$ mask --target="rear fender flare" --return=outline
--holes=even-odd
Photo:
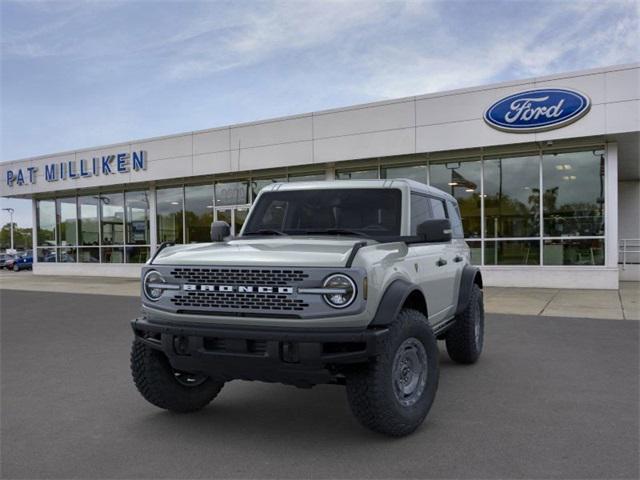
[[[483,288],[482,276],[479,268],[469,265],[465,265],[461,277],[456,311],[456,315],[460,315],[466,308],[468,304],[472,289],[474,284],[476,284],[481,288]]]

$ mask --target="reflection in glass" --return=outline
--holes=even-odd
[[[543,248],[543,259],[544,265],[604,265],[604,239],[568,239],[545,240]]]
[[[185,186],[185,211],[186,233],[185,243],[206,242],[210,242],[210,231],[213,220],[213,185],[201,185],[197,186]]]
[[[256,179],[252,179],[251,184],[253,198],[254,200],[260,191],[265,187],[274,183],[287,183],[287,177],[281,177],[279,178],[272,178]]]
[[[164,242],[183,243],[183,191],[182,187],[175,187],[173,188],[165,188],[156,190],[157,206],[157,217],[158,243]]]
[[[539,178],[539,155],[522,157],[489,159],[484,162],[485,235],[487,238],[510,237],[526,237],[539,236],[540,229]]]
[[[124,242],[124,197],[123,193],[114,193],[110,194],[100,195],[101,211],[102,245],[122,245]]]
[[[47,263],[56,262],[56,248],[37,248],[37,262]]]
[[[426,184],[428,183],[427,178],[427,165],[415,165],[412,166],[383,167],[381,171],[381,178],[388,179],[395,179],[399,178],[410,179]]]
[[[326,180],[326,174],[323,172],[316,172],[318,173],[294,174],[290,174],[288,177],[288,181],[291,182],[314,181],[321,181]]]
[[[78,248],[77,253],[78,251],[78,261],[82,263],[95,263],[99,262],[99,248],[95,247],[89,247],[91,248],[84,247],[86,248]]]
[[[248,193],[249,181],[241,181],[239,182],[219,182],[215,184],[215,196],[216,206],[238,205],[247,204],[249,203]]]
[[[76,197],[71,197],[69,198],[61,198],[56,200],[58,215],[58,244],[64,246],[77,244],[77,235],[76,231],[77,223],[77,218]]]
[[[481,168],[480,160],[440,163],[431,163],[430,168],[430,185],[449,193],[457,199],[462,217],[465,236],[467,238],[480,238],[481,234],[480,212],[481,198],[480,186]]]
[[[543,155],[543,185],[544,191],[543,198],[544,236],[597,236],[604,235],[604,169],[605,159],[601,151],[587,151],[583,152],[548,154]]]
[[[234,235],[239,235],[240,232],[246,220],[249,209],[245,208],[236,208],[234,214]]]
[[[63,247],[56,250],[58,254],[57,261],[61,263],[72,263],[76,262],[76,248],[67,248]]]
[[[125,247],[126,253],[126,263],[138,263],[143,264],[148,260],[150,253],[149,247],[137,247],[129,246]]]
[[[540,261],[539,240],[526,240],[524,241],[485,241],[485,265],[539,265]]]
[[[126,239],[126,244],[134,244],[145,245],[150,243],[150,217],[148,191],[126,191],[125,196]]]
[[[37,203],[37,245],[55,245],[56,241],[56,203],[52,200],[39,200]]]
[[[98,205],[98,196],[83,196],[78,197],[79,221],[79,245],[99,245]]]
[[[124,249],[121,247],[103,247],[99,250],[101,250],[101,263],[123,263],[124,259]]]
[[[367,179],[378,179],[378,171],[377,167],[372,169],[361,170],[355,171],[336,171],[336,180],[344,180]]]

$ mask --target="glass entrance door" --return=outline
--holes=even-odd
[[[227,222],[230,226],[232,236],[235,236],[239,234],[248,214],[249,208],[248,206],[239,206],[235,207],[216,208],[216,216],[215,220]]]

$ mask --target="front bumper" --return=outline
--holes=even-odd
[[[202,373],[227,380],[238,379],[286,383],[301,386],[310,386],[315,384],[341,382],[344,366],[366,362],[378,355],[382,347],[382,343],[388,332],[388,328],[368,329],[300,330],[288,328],[253,328],[249,327],[189,325],[152,322],[145,318],[137,318],[131,322],[136,339],[165,354],[174,369],[194,373]]]

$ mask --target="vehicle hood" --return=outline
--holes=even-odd
[[[311,237],[293,237],[237,239],[221,243],[213,243],[175,246],[163,249],[152,262],[153,264],[170,265],[198,265],[269,266],[301,266],[344,267],[355,243],[368,240],[362,238],[333,236]],[[372,239],[367,243],[376,243]]]

